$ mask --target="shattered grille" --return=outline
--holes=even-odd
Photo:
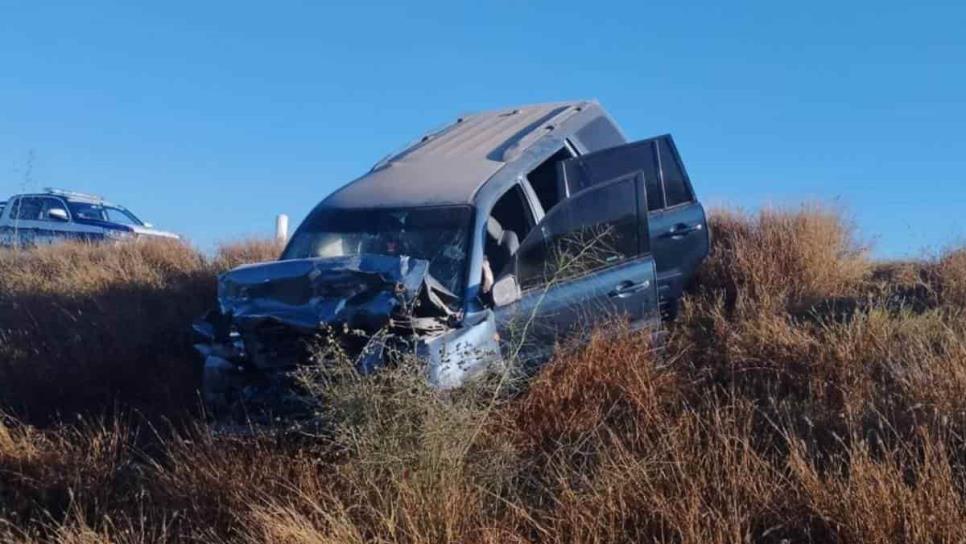
[[[250,330],[241,332],[247,357],[255,366],[264,369],[290,367],[310,362],[315,354],[313,347],[324,343],[323,333],[307,334],[283,324],[271,323],[257,326]],[[353,359],[361,354],[369,339],[369,335],[360,331],[353,333],[335,335],[338,345],[344,354]]]
[[[308,361],[313,337],[300,332],[281,324],[263,324],[250,331],[242,332],[246,351],[251,361],[257,366],[262,368],[294,366],[303,362]]]

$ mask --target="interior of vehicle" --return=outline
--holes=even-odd
[[[547,159],[527,175],[527,179],[537,196],[543,210],[547,213],[566,196],[566,190],[562,181],[561,172],[561,162],[576,156],[568,147],[563,147]]]
[[[489,267],[491,275],[497,279],[511,272],[510,267],[522,241],[529,233],[535,222],[521,186],[514,186],[503,195],[494,206],[486,224],[486,238],[484,252],[486,259],[484,267]],[[566,197],[566,191],[561,176],[560,163],[575,156],[569,147],[562,147],[526,175],[527,179],[536,194],[545,214]]]
[[[488,265],[493,274],[497,278],[508,272],[508,268],[519,247],[520,242],[529,232],[533,225],[534,220],[525,199],[522,189],[518,186],[514,186],[503,195],[496,203],[486,224],[486,238],[484,250]]]

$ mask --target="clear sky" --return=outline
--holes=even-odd
[[[318,2],[14,2],[0,0],[0,196],[46,185],[95,192],[123,204],[159,226],[182,233],[204,249],[238,236],[271,234],[275,213],[287,212],[296,225],[317,201],[414,137],[465,112],[535,102],[579,98],[598,98],[633,139],[672,132],[701,198],[710,204],[729,204],[749,208],[819,199],[847,208],[880,257],[916,256],[966,238],[966,2],[664,2],[632,1],[350,2],[339,6]]]

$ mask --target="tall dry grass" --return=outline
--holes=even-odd
[[[220,247],[212,259],[185,245],[167,241],[141,241],[129,244],[111,245],[69,244],[26,250],[0,250],[0,398],[5,407],[32,421],[43,422],[93,409],[103,412],[119,405],[149,413],[166,414],[196,405],[197,362],[191,347],[190,322],[214,303],[216,274],[245,260],[268,260],[278,256],[274,243],[254,241]]]
[[[614,327],[559,355],[520,391],[499,379],[483,380],[464,390],[441,395],[425,387],[415,360],[371,376],[359,376],[338,360],[307,375],[326,412],[325,424],[309,433],[253,431],[248,435],[222,435],[198,421],[148,427],[131,418],[89,419],[42,429],[7,418],[0,427],[0,538],[22,542],[519,542],[966,542],[966,332],[963,253],[953,251],[928,263],[872,263],[840,214],[810,207],[757,214],[719,213],[713,217],[714,250],[681,310],[662,355],[650,350],[648,334]],[[171,296],[182,287],[169,275],[155,287]],[[134,280],[149,283],[153,268]]]

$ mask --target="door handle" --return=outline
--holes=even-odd
[[[683,223],[679,223],[670,228],[663,236],[675,239],[679,239],[689,234],[702,230],[703,226],[701,223],[690,225]]]
[[[617,285],[608,295],[613,298],[625,298],[646,289],[651,285],[649,280],[645,280],[641,282],[635,282],[628,280]]]

